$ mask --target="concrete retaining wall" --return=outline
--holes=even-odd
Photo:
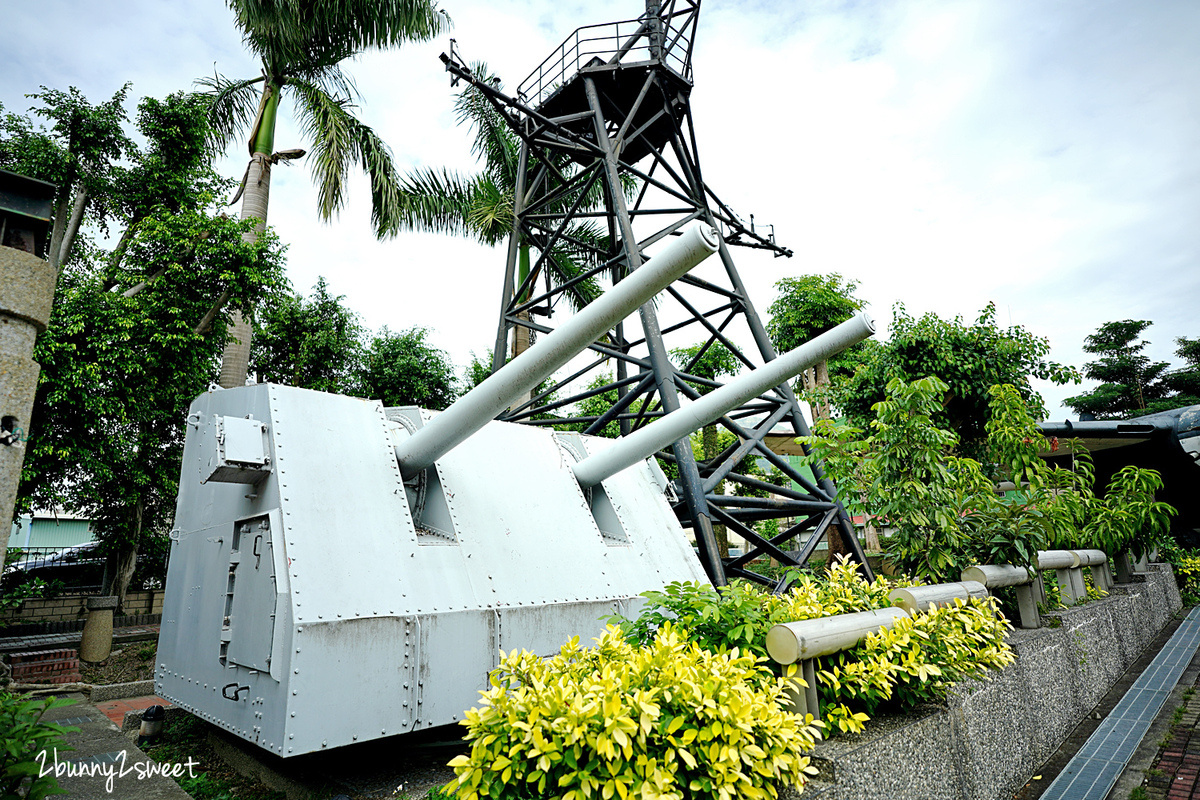
[[[819,745],[812,754],[821,779],[810,784],[803,796],[848,800],[995,800],[1012,797],[1051,755],[1183,605],[1169,564],[1152,564],[1141,582],[1118,585],[1109,597],[1042,618],[1045,623],[1061,622],[1061,626],[1011,632],[1008,639],[1018,660],[989,681],[963,683],[955,687],[946,704],[901,717],[872,719],[862,735],[839,737]]]

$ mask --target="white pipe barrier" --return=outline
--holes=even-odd
[[[707,225],[699,224],[689,229],[561,326],[494,373],[411,436],[394,446],[402,477],[408,478],[431,466],[436,460],[472,435],[616,324],[718,249],[720,239],[716,231]]]
[[[779,624],[772,627],[767,633],[766,648],[769,656],[778,663],[785,665],[801,662],[801,676],[803,683],[793,680],[786,694],[792,712],[802,715],[811,714],[814,719],[821,719],[814,658],[854,647],[869,634],[894,626],[896,620],[908,616],[902,608],[891,608],[851,613]]]
[[[901,606],[784,623],[773,626],[767,633],[766,649],[771,659],[784,666],[800,661],[803,684],[794,679],[787,693],[787,699],[793,712],[803,715],[810,714],[816,719],[820,719],[815,659],[854,647],[869,635],[883,629],[891,629],[897,620],[926,610],[932,605],[948,605],[958,599],[980,598],[988,596],[983,584],[971,581],[959,583],[897,589],[888,595],[892,600],[902,602]]]
[[[962,581],[976,581],[983,584],[988,590],[1011,586],[1015,588],[1021,628],[1034,629],[1041,627],[1035,591],[1040,585],[1040,577],[1036,578],[1031,571],[1023,567],[1008,565],[976,565],[962,571],[961,575]]]
[[[910,615],[920,611],[927,611],[931,605],[941,607],[954,604],[956,600],[973,598],[982,599],[989,596],[986,585],[982,582],[974,580],[965,580],[960,583],[952,583],[927,586],[896,588],[889,593],[889,599],[896,603]]]
[[[890,608],[843,614],[779,624],[772,627],[768,632],[766,640],[766,650],[773,660],[785,665],[834,653],[853,647],[869,634],[877,631],[881,628],[892,628],[897,619],[909,616],[903,608]]]
[[[1037,565],[1039,570],[1053,569],[1064,600],[1067,605],[1074,605],[1086,598],[1086,589],[1080,565],[1080,560],[1074,551],[1066,550],[1037,551]]]

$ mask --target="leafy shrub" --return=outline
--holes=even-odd
[[[443,789],[463,800],[482,798],[561,798],[567,800],[626,798],[776,798],[778,781],[801,785],[813,771],[805,754],[818,738],[814,727],[779,706],[786,682],[759,668],[755,655],[737,650],[715,653],[703,649],[666,623],[645,647],[631,644],[611,625],[591,649],[580,648],[577,638],[565,644],[558,655],[544,659],[526,651],[510,653],[493,672],[480,707],[468,711],[463,722],[472,751],[449,762],[458,776]]]
[[[1200,605],[1200,550],[1187,549],[1180,546],[1172,540],[1167,540],[1159,543],[1159,555],[1172,565],[1179,586],[1181,597],[1184,607]]]
[[[871,584],[862,579],[854,565],[843,557],[829,571],[826,579],[816,579],[806,573],[794,573],[795,585],[785,594],[771,594],[750,582],[736,581],[718,593],[709,583],[673,582],[661,591],[650,591],[643,594],[647,602],[638,618],[632,621],[615,615],[609,621],[620,625],[627,638],[638,644],[650,644],[661,626],[670,623],[703,648],[712,652],[728,651],[737,648],[767,659],[765,640],[767,631],[776,624],[858,611],[893,607],[888,595],[893,588],[912,584],[907,579],[891,580],[880,576]]]
[[[828,716],[844,730],[862,729],[850,721],[860,714],[874,715],[885,705],[909,708],[917,704],[943,700],[954,684],[963,680],[985,678],[990,670],[1000,670],[1016,659],[1004,638],[1011,625],[996,615],[994,601],[989,599],[964,601],[898,619],[893,627],[870,634],[858,647],[821,659],[829,666],[819,671],[823,707],[830,705]]]
[[[945,697],[952,683],[968,678],[983,678],[989,670],[1002,668],[1015,658],[1003,638],[1011,626],[997,615],[994,601],[988,598],[916,615],[912,620],[899,620],[894,628],[869,635],[858,647],[819,659],[821,711],[828,728],[855,733],[883,706],[901,709]],[[660,592],[645,592],[648,602],[637,620],[623,620],[623,630],[636,642],[649,642],[661,626],[670,625],[704,648],[714,652],[749,651],[764,659],[766,633],[774,624],[891,607],[890,590],[913,584],[911,580],[880,577],[869,583],[844,558],[831,568],[825,581],[801,575],[796,586],[782,595],[769,594],[748,583],[735,582],[719,594],[708,584],[672,583]],[[778,664],[763,662],[778,674],[783,674]]]
[[[1121,552],[1143,553],[1166,537],[1173,508],[1154,499],[1163,482],[1155,471],[1130,466],[1114,475],[1101,498],[1094,491],[1095,473],[1090,456],[1078,441],[1065,442],[1072,460],[1069,468],[1051,467],[1038,455],[1045,442],[1020,392],[1011,385],[991,386],[983,463],[958,455],[958,437],[934,424],[948,386],[932,376],[908,382],[891,380],[885,400],[876,404],[869,434],[842,421],[817,421],[816,435],[799,439],[812,450],[808,460],[822,459],[848,507],[884,521],[894,530],[884,543],[885,556],[897,569],[935,582],[956,581],[962,569],[974,563],[1011,564],[1031,568],[1037,551],[1048,547],[1102,549],[1111,557]],[[1021,491],[998,497],[994,480],[1011,480]]]
[[[53,775],[39,777],[40,765],[36,758],[40,752],[57,748],[61,751],[71,749],[60,739],[64,733],[79,731],[77,728],[41,722],[40,717],[46,710],[72,704],[74,700],[58,698],[35,700],[28,696],[0,692],[0,797],[36,800],[55,794],[64,794]]]

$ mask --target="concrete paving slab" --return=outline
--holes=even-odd
[[[180,788],[173,778],[162,774],[163,766],[169,766],[183,775],[187,774],[187,765],[158,765],[122,734],[119,728],[95,706],[85,701],[81,693],[66,695],[78,701],[73,705],[51,709],[43,716],[43,720],[76,727],[80,730],[65,737],[72,750],[48,752],[41,763],[44,772],[53,771],[60,785],[73,800],[190,800],[189,795]]]

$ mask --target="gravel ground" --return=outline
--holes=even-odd
[[[108,659],[97,664],[80,663],[80,672],[84,682],[96,685],[104,685],[146,680],[151,680],[153,676],[157,644],[153,641],[127,643],[122,648],[113,651]]]

